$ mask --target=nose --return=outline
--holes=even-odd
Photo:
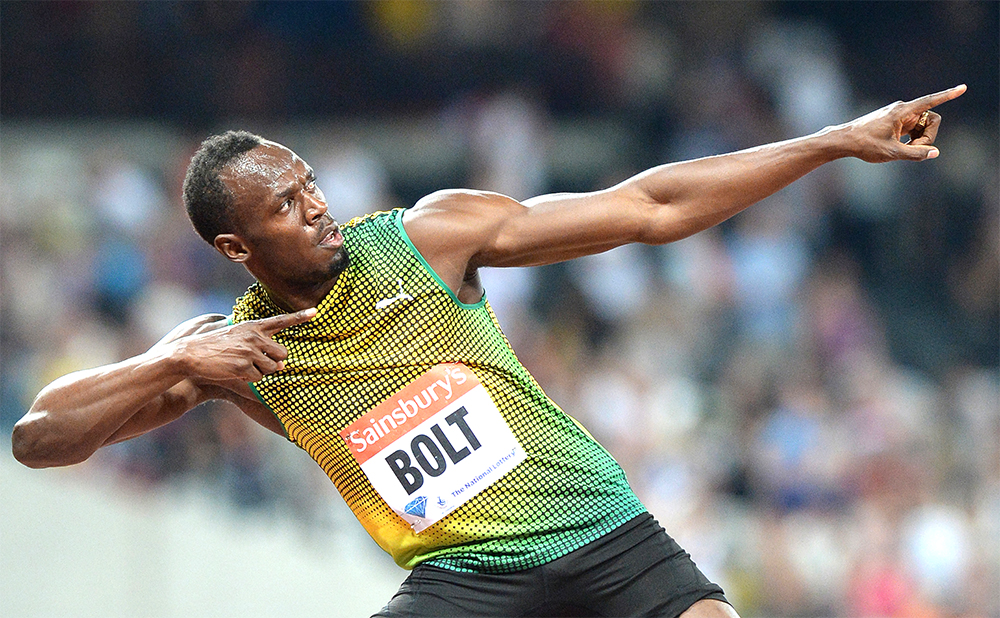
[[[305,194],[306,206],[305,210],[308,223],[313,224],[327,213],[328,209],[326,202],[321,195],[315,195]]]

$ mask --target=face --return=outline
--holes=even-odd
[[[265,142],[235,160],[220,172],[220,178],[234,195],[235,223],[239,232],[217,236],[215,245],[225,255],[235,261],[242,262],[257,279],[271,287],[292,291],[331,287],[337,276],[348,265],[348,257],[343,245],[344,240],[337,224],[328,213],[324,195],[316,185],[312,168],[289,149],[272,142]]]

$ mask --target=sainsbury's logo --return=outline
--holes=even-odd
[[[442,364],[436,366],[340,432],[341,436],[361,463],[436,413],[479,384],[479,379],[466,367],[459,364]]]

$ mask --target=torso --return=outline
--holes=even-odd
[[[290,349],[285,371],[266,377],[254,387],[283,423],[289,438],[308,452],[321,465],[369,532],[404,567],[426,560],[453,568],[496,570],[526,568],[595,538],[643,510],[613,459],[587,433],[553,404],[516,360],[478,288],[478,277],[463,277],[457,292],[434,271],[407,238],[398,211],[380,214],[344,228],[354,250],[350,265],[311,322],[280,332],[274,339]],[[342,432],[394,397],[434,368],[454,362],[473,371],[528,457],[511,472],[434,525],[417,534],[381,497],[350,451]],[[280,312],[258,289],[237,304],[236,320],[255,319]],[[465,303],[457,294],[473,295],[475,303]],[[455,426],[439,423],[441,431],[458,431]]]

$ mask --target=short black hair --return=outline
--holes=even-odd
[[[233,195],[219,177],[219,172],[228,164],[241,155],[262,144],[265,138],[243,130],[231,131],[212,136],[203,141],[197,152],[193,156],[187,170],[183,185],[183,199],[188,216],[197,233],[209,243],[214,244],[215,237],[220,234],[231,232],[234,227],[232,212]]]

